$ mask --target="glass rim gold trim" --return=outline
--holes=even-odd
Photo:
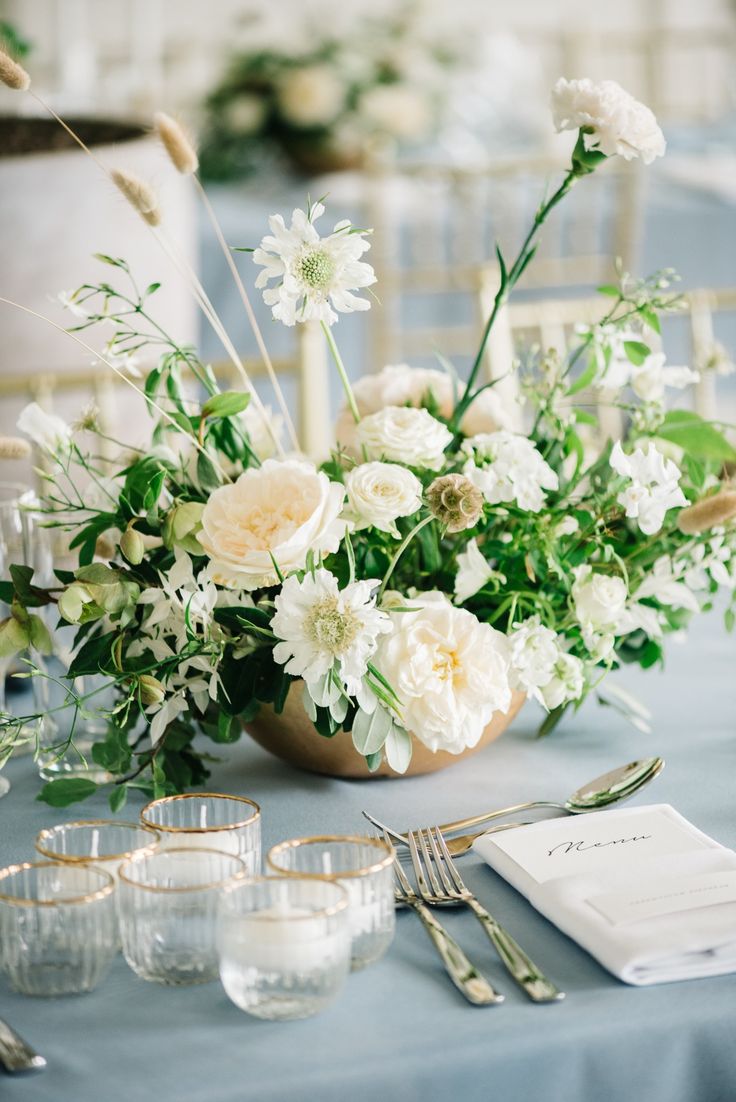
[[[393,865],[394,857],[394,848],[382,839],[357,835],[318,835],[287,840],[276,844],[270,848],[266,856],[267,866],[283,876],[329,879],[333,881],[363,877],[380,871]],[[385,856],[381,860],[358,869],[342,871],[335,873],[311,873],[300,870],[282,868],[274,859],[279,853],[302,846],[323,843],[336,843],[344,842],[371,845],[385,852]]]
[[[161,840],[158,830],[142,823],[133,821],[105,819],[77,820],[42,829],[37,835],[34,844],[37,851],[57,863],[72,865],[86,865],[101,861],[124,860],[137,855],[154,853]],[[44,842],[65,828],[104,826],[114,826],[129,827],[155,835],[154,839],[145,845],[123,852],[92,856],[61,854],[44,846]]]
[[[171,847],[155,851],[142,857],[135,857],[125,862],[118,870],[118,878],[128,886],[156,893],[169,894],[203,891],[226,886],[227,884],[247,878],[248,868],[244,860],[239,856],[209,847]],[[162,857],[173,853],[199,854],[206,853],[228,858],[239,865],[240,869],[232,875],[220,880],[200,884],[175,887],[169,887],[146,883],[131,878],[123,871],[132,865],[141,864],[150,857]]]
[[[342,912],[349,907],[349,897],[345,888],[328,876],[324,876],[313,874],[301,874],[303,875],[285,877],[280,875],[266,876],[261,875],[247,878],[234,886],[232,891],[227,892],[225,899],[234,893],[235,889],[241,886],[264,883],[275,883],[287,881],[291,883],[295,880],[301,880],[306,883],[313,884],[317,882],[328,884],[340,891],[342,897],[336,904],[323,907],[304,915],[295,914],[271,915],[259,911],[245,912],[234,917],[246,919],[254,918],[261,922],[274,921],[293,921],[308,920],[325,916],[331,916]]]
[[[248,797],[209,792],[187,793],[164,797],[150,802],[140,811],[140,822],[159,832],[174,833],[207,834],[220,831],[228,831],[247,826],[257,821],[261,815],[261,808],[256,802]],[[188,800],[197,798],[212,798],[229,800],[249,804],[254,810],[248,819],[220,826],[198,827],[167,826],[156,822],[145,815],[152,807],[165,805],[182,800]]]
[[[115,891],[115,881],[110,873],[88,862],[83,866],[86,870],[94,872],[105,879],[106,883],[96,890],[77,896],[61,899],[42,900],[16,896],[0,891],[0,902],[21,906],[45,906],[50,907],[71,905],[93,901],[108,897]],[[21,872],[34,868],[52,868],[70,870],[73,866],[67,863],[51,861],[32,861],[14,864],[0,869],[0,888],[4,879]]]

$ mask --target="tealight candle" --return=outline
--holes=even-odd
[[[347,893],[337,884],[317,878],[288,879],[264,877],[250,880],[232,886],[221,898],[218,922],[218,948],[221,980],[228,995],[238,1007],[258,1017],[277,1019],[308,1017],[317,1012],[335,998],[348,972],[351,939],[347,919],[348,904]]]
[[[395,907],[393,889],[393,867],[394,853],[392,847],[380,839],[355,836],[325,836],[286,841],[272,848],[267,855],[267,864],[275,872],[283,876],[326,878],[343,886],[347,891],[349,902],[348,916],[352,942],[352,968],[357,969],[382,957],[393,939],[395,927]]]

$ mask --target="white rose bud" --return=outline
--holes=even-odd
[[[345,482],[349,504],[357,519],[356,528],[371,526],[399,538],[399,533],[395,523],[397,518],[414,514],[421,506],[422,484],[412,472],[396,464],[375,461],[359,465],[346,475]]]

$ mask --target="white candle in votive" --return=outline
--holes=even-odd
[[[246,968],[277,972],[308,971],[333,965],[342,948],[345,935],[342,927],[329,930],[323,915],[315,914],[307,909],[283,903],[243,916],[227,916],[223,923],[220,940],[221,966],[223,970]]]
[[[379,900],[364,901],[361,882],[353,880],[339,881],[348,890],[349,902],[348,914],[350,931],[353,938],[373,931],[382,923],[382,908]]]

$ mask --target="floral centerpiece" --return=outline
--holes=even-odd
[[[470,58],[473,36],[455,11],[450,20],[423,3],[401,1],[388,10],[357,14],[348,9],[341,16],[331,4],[328,11],[295,9],[287,19],[280,9],[274,18],[261,11],[260,21],[249,27],[248,48],[233,55],[222,79],[208,96],[201,157],[203,174],[210,179],[226,179],[249,173],[275,150],[299,171],[310,173],[355,167],[363,158],[368,144],[377,138],[405,144],[421,143],[431,137],[441,119],[449,75]]]
[[[141,384],[154,421],[150,447],[123,450],[112,474],[103,471],[83,435],[32,406],[20,422],[53,462],[42,507],[47,523],[70,531],[80,564],[47,586],[17,566],[0,594],[13,611],[0,627],[0,653],[43,645],[39,623],[48,609],[78,629],[69,679],[102,672],[116,687],[117,701],[91,758],[113,775],[110,803],[118,809],[131,788],[161,796],[204,781],[208,758],[197,735],[225,745],[266,712],[278,718],[289,699],[313,725],[313,738],[349,742],[365,760],[365,774],[385,763],[398,774],[409,768],[413,746],[458,755],[475,747],[521,700],[532,696],[547,713],[541,730],[548,731],[623,661],[650,667],[661,661],[665,634],[681,631],[721,587],[731,594],[725,617],[733,627],[736,580],[736,491],[727,484],[726,468],[736,455],[721,428],[664,401],[697,377],[691,369],[668,366],[658,350],[659,314],[679,306],[667,273],[640,282],[628,276],[600,289],[607,306],[600,324],[581,330],[569,351],[533,353],[518,369],[528,432],[511,431],[508,411],[481,372],[485,342],[503,304],[533,255],[537,236],[550,211],[612,155],[651,161],[665,149],[653,114],[612,82],[559,81],[552,95],[556,126],[578,132],[569,169],[539,210],[515,260],[498,255],[500,286],[467,381],[451,372],[392,366],[351,386],[333,332],[340,313],[370,308],[369,233],[343,222],[321,235],[322,203],[294,211],[289,225],[277,214],[252,258],[259,270],[256,282],[275,318],[287,326],[319,321],[347,393],[330,458],[318,465],[296,452],[284,453],[279,430],[246,379],[244,392],[221,391],[210,369],[156,324],[150,303],[157,286],[140,291],[124,260],[102,256],[110,278],[86,284],[65,299],[76,320],[71,337],[88,350],[86,332],[103,323],[112,335],[99,360],[120,375],[120,361],[145,345],[160,349],[158,364]],[[116,171],[111,179],[157,235],[162,218],[146,182]],[[176,123],[162,115],[156,125],[176,167],[196,182],[196,152]],[[591,406],[597,391],[612,395],[627,423],[622,440],[602,440]],[[42,798],[64,804],[96,790],[84,777],[47,783]],[[198,380],[202,398],[188,399],[182,381],[184,371]],[[251,319],[249,299],[228,249],[228,260]],[[92,411],[81,427],[99,433]],[[27,721],[4,717],[7,731]]]

